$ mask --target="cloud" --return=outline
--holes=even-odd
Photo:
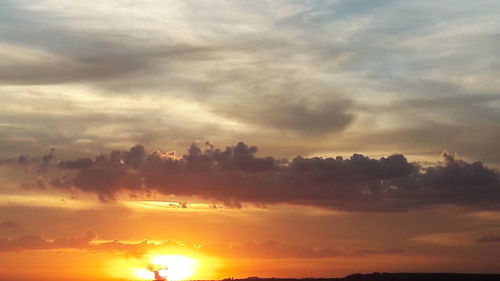
[[[367,255],[369,254],[374,255],[384,255],[397,254],[401,254],[405,253],[405,250],[400,248],[392,248],[390,249],[376,250],[368,249],[364,249],[357,251],[358,254]]]
[[[139,242],[135,243],[131,242],[123,242],[115,240],[116,241],[106,242],[94,243],[87,248],[91,252],[107,252],[123,254],[130,256],[140,257],[147,253],[151,250],[156,249],[164,248],[171,242],[165,241],[160,242],[162,243],[151,243],[146,240]]]
[[[272,258],[322,258],[338,256],[345,256],[353,254],[345,251],[328,247],[314,248],[306,247],[302,247],[295,245],[287,245],[274,241],[271,240],[263,242],[247,242],[249,243],[231,245],[223,244],[208,245],[203,247],[204,250],[210,253],[224,253],[225,256],[230,257],[249,257]]]
[[[263,101],[258,100],[257,102],[262,104],[243,104],[233,103],[216,107],[218,113],[224,115],[250,123],[256,124],[260,126],[283,130],[289,130],[300,134],[312,136],[325,134],[342,131],[350,124],[354,121],[354,115],[348,112],[352,107],[351,100],[339,98],[335,99],[326,97],[320,98],[308,98],[300,96],[291,96],[283,95],[276,97],[268,97]]]
[[[21,226],[17,223],[13,221],[7,220],[3,220],[5,221],[0,222],[0,229],[14,229],[21,228]]]
[[[0,43],[0,81],[4,85],[52,85],[72,83],[88,83],[96,85],[125,77],[141,76],[143,72],[151,73],[157,67],[156,63],[160,60],[167,62],[183,60],[190,60],[201,57],[196,53],[203,53],[210,50],[177,41],[160,46],[146,43],[138,44],[136,38],[118,34],[112,32],[83,30],[69,24],[61,18],[60,12],[33,6],[21,2],[5,1],[0,4],[2,11],[0,21],[5,27],[0,32],[2,39]],[[53,18],[60,18],[56,23]]]
[[[0,251],[16,251],[39,250],[52,250],[75,249],[87,250],[91,252],[112,252],[130,255],[133,256],[142,256],[150,250],[156,248],[176,245],[179,246],[179,245],[169,241],[164,241],[161,243],[152,243],[145,240],[137,243],[129,242],[112,241],[108,242],[99,242],[95,241],[97,234],[93,231],[89,231],[83,235],[74,237],[56,239],[52,240],[43,238],[41,234],[35,235],[27,235],[10,239],[0,238]]]
[[[308,259],[338,257],[358,256],[365,255],[383,255],[400,254],[404,253],[404,249],[353,249],[345,248],[323,247],[309,247],[290,244],[285,244],[271,240],[261,242],[249,242],[241,244],[213,244],[203,245],[199,248],[205,252],[220,256],[224,256],[230,258],[246,257],[271,258],[297,258]]]
[[[72,171],[52,180],[53,185],[62,189],[76,188],[82,191],[96,193],[102,201],[114,200],[120,191],[125,190],[133,194],[149,193],[153,191],[168,195],[200,197],[209,200],[234,205],[249,203],[260,205],[283,203],[312,206],[349,211],[403,211],[415,208],[452,204],[482,210],[499,209],[500,187],[498,171],[488,168],[478,161],[469,163],[448,152],[442,153],[443,163],[424,167],[416,163],[410,163],[401,153],[374,159],[356,153],[348,158],[297,157],[290,161],[279,161],[272,157],[256,157],[257,148],[241,142],[222,150],[209,145],[206,150],[193,143],[187,154],[177,158],[157,151],[147,154],[143,146],[137,145],[126,151],[113,151],[109,155],[103,154],[90,160],[86,158],[59,162],[56,169]]]
[[[482,236],[475,240],[476,242],[481,243],[500,243],[500,235],[490,234],[488,235],[486,235]]]
[[[17,238],[11,239],[0,239],[0,251],[11,251],[34,250],[59,249],[69,249],[74,248],[78,249],[88,247],[89,244],[96,236],[95,232],[89,231],[85,235],[77,237],[66,238],[51,240],[47,240],[41,237],[41,235],[28,235]]]
[[[179,242],[170,240],[152,241],[145,240],[138,242],[125,242],[117,240],[113,241],[95,241],[96,233],[91,230],[82,236],[52,240],[45,239],[40,235],[28,235],[10,239],[0,239],[0,252],[7,251],[50,250],[78,249],[88,251],[91,253],[112,253],[129,256],[137,257],[139,258],[151,252],[161,251],[166,252],[189,251],[206,255],[230,258],[325,258],[342,256],[381,255],[401,254],[405,251],[401,249],[356,249],[325,247],[311,247],[289,244],[285,244],[276,241],[250,242],[237,244],[223,243],[217,243],[199,244],[187,242]]]
[[[378,112],[383,112],[392,118],[384,120],[398,120],[386,128],[366,131],[346,137],[345,142],[349,144],[351,149],[358,147],[366,146],[373,150],[405,151],[409,153],[426,154],[427,158],[432,154],[443,150],[460,151],[462,155],[466,155],[470,158],[479,159],[485,162],[498,165],[500,156],[496,149],[495,139],[499,136],[500,128],[498,124],[500,120],[500,114],[496,108],[500,101],[499,95],[495,93],[478,94],[464,93],[464,89],[440,89],[436,86],[432,86],[437,91],[433,93],[431,89],[421,89],[422,92],[428,92],[430,96],[415,98],[400,98],[388,105],[366,107],[378,116]],[[439,88],[452,87],[449,85],[443,85]],[[409,89],[415,89],[416,85],[411,85]]]
[[[94,0],[71,5],[45,0],[36,2],[7,0],[0,3],[0,79],[5,86],[0,89],[5,106],[0,114],[4,136],[0,141],[3,154],[34,152],[53,146],[74,154],[134,144],[155,145],[175,142],[178,148],[194,139],[219,138],[226,144],[233,140],[244,139],[278,149],[286,145],[302,152],[343,151],[389,152],[396,151],[419,154],[447,149],[491,163],[500,159],[493,142],[498,132],[497,104],[481,97],[486,94],[497,95],[498,79],[496,48],[498,44],[496,13],[500,5],[491,1],[473,5],[469,1],[449,0],[432,3],[409,1],[373,1],[368,4],[360,1],[319,1],[299,3],[295,1],[256,1],[249,3],[219,1],[210,4],[192,1],[181,4],[162,5],[156,1],[145,3],[130,2],[117,8],[114,2],[96,4]],[[178,110],[192,115],[171,112],[179,105],[160,103],[174,97],[184,99],[186,103],[200,107]],[[202,16],[198,11],[211,11]]]

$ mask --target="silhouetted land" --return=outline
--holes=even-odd
[[[373,273],[371,274],[354,274],[341,278],[304,278],[300,279],[288,278],[265,278],[251,277],[243,279],[224,279],[224,281],[232,280],[233,281],[500,281],[500,274],[471,274],[449,273]]]

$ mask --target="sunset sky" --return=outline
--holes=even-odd
[[[229,277],[336,277],[358,272],[475,272],[500,273],[500,110],[500,0],[389,0],[273,1],[59,0],[0,0],[0,280],[78,281],[83,280],[135,280],[147,277],[147,266],[159,260],[171,268],[170,279],[217,279]]]

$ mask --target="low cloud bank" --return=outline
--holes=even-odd
[[[0,251],[11,251],[34,250],[62,249],[66,249],[83,248],[88,247],[89,244],[96,236],[95,232],[89,230],[85,235],[77,237],[65,238],[53,240],[47,240],[41,237],[41,235],[27,235],[12,239],[0,238]]]
[[[81,236],[51,240],[44,238],[40,235],[28,235],[10,239],[0,238],[0,252],[11,252],[37,250],[55,250],[76,249],[88,251],[92,253],[112,253],[134,257],[141,257],[151,252],[157,251],[180,252],[189,251],[205,255],[232,258],[325,258],[343,256],[347,257],[352,256],[404,254],[404,249],[355,249],[324,247],[307,247],[290,244],[285,244],[272,240],[261,242],[250,242],[239,244],[232,244],[222,243],[201,245],[196,243],[178,242],[170,240],[154,241],[145,240],[138,242],[123,242],[118,240],[106,242],[96,241],[96,232],[90,231]]]
[[[40,170],[44,171],[50,167],[65,170],[64,175],[50,179],[50,184],[62,189],[73,189],[96,193],[102,201],[115,200],[118,192],[125,190],[133,195],[154,192],[170,195],[185,196],[195,196],[236,207],[244,203],[260,205],[286,203],[349,211],[403,211],[415,208],[448,204],[458,205],[475,209],[500,209],[500,184],[498,171],[484,166],[482,162],[467,162],[446,151],[442,154],[443,162],[432,166],[422,166],[417,163],[409,163],[402,153],[374,159],[356,153],[348,158],[297,157],[290,161],[256,156],[257,147],[248,145],[242,142],[222,150],[207,142],[205,148],[193,143],[186,155],[177,158],[174,153],[153,152],[147,154],[143,146],[137,145],[126,151],[114,151],[94,157],[58,162],[53,161],[53,152],[43,159]],[[22,157],[20,163],[26,163],[26,157]]]

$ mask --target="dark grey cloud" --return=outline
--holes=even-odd
[[[174,59],[175,56],[194,51],[188,46],[181,46],[165,47],[161,50],[134,50],[133,47],[119,46],[114,46],[110,42],[109,51],[96,54],[85,54],[62,57],[49,53],[45,59],[43,57],[36,63],[19,60],[14,60],[4,61],[1,65],[0,77],[0,82],[5,85],[36,85],[45,84],[49,85],[69,83],[88,82],[98,84],[103,80],[110,80],[119,79],[150,68],[154,68],[153,61],[161,59]]]
[[[222,107],[217,107],[217,112],[234,119],[238,119],[249,123],[253,123],[263,127],[269,127],[281,130],[290,130],[302,134],[311,136],[327,134],[344,130],[354,119],[354,114],[348,112],[352,109],[352,103],[346,99],[318,98],[314,99],[298,96],[286,95],[264,98],[253,103],[245,104],[228,104]]]
[[[52,184],[60,188],[74,188],[98,194],[101,201],[114,200],[117,193],[122,190],[127,190],[133,194],[147,194],[153,190],[168,195],[195,196],[232,205],[246,203],[261,205],[280,203],[296,204],[351,211],[402,211],[410,209],[450,204],[483,210],[500,208],[500,184],[498,171],[487,167],[479,161],[468,163],[447,152],[442,153],[443,163],[423,167],[416,163],[411,163],[400,153],[374,160],[357,153],[348,158],[295,157],[292,161],[278,160],[272,157],[256,157],[257,148],[241,143],[221,150],[208,145],[206,150],[193,143],[186,155],[178,158],[170,154],[165,154],[158,151],[148,154],[140,144],[127,151],[113,151],[109,155],[103,154],[94,158],[60,162],[57,169],[63,169],[71,172],[52,180]]]

